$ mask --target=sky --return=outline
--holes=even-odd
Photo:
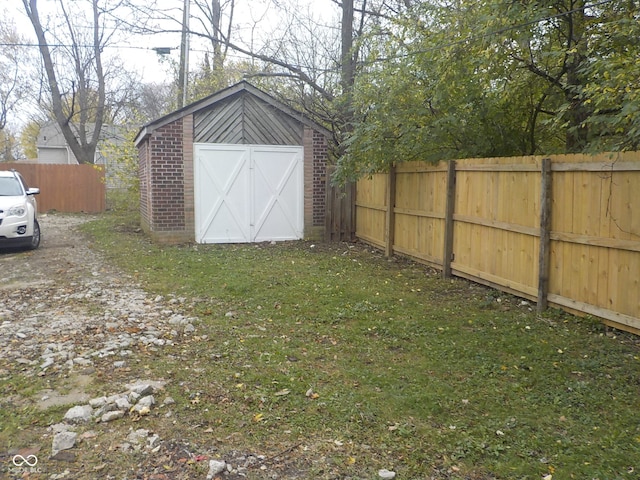
[[[173,75],[169,60],[179,64],[181,36],[179,31],[184,0],[157,0],[163,8],[170,8],[173,16],[177,21],[168,23],[166,28],[175,32],[150,35],[134,35],[128,32],[121,33],[104,52],[104,57],[116,56],[121,59],[126,70],[137,74],[143,83],[167,83],[173,81]],[[331,0],[236,0],[236,8],[234,18],[234,25],[237,30],[234,34],[234,42],[246,45],[255,44],[277,38],[274,30],[286,28],[286,23],[274,4],[291,7],[293,12],[302,12],[308,8],[315,14],[323,16],[336,7]],[[34,58],[39,58],[35,35],[31,24],[25,13],[22,0],[0,0],[0,16],[6,11],[6,17],[14,22],[18,30],[32,45]],[[191,71],[202,59],[209,45],[192,35],[190,39],[190,52],[189,56]],[[55,21],[54,11],[60,0],[38,0],[38,7],[43,24],[48,24],[51,16]],[[191,0],[191,28],[197,28],[197,22],[194,18],[198,13],[193,0]],[[170,55],[162,57],[152,49],[162,47],[171,49]],[[77,8],[88,3],[78,0],[64,0],[66,4]],[[25,123],[28,112],[18,113],[14,123]],[[134,0],[143,4],[149,4],[148,0]],[[230,58],[238,58],[237,54],[231,53]],[[73,18],[79,19],[80,13]],[[87,26],[91,23],[87,20]]]
[[[144,81],[155,82],[170,80],[170,73],[166,64],[153,49],[159,47],[168,47],[172,49],[169,58],[179,62],[181,37],[179,33],[164,33],[152,35],[128,35],[124,36],[108,48],[106,54],[112,53],[120,56],[128,68],[141,74]],[[320,16],[334,8],[331,0],[287,0],[278,2],[274,0],[237,0],[234,21],[239,31],[246,35],[245,45],[250,35],[254,42],[262,35],[269,37],[271,31],[276,28],[281,20],[272,3],[297,3],[299,8],[309,8]],[[15,22],[21,33],[35,42],[35,35],[20,0],[0,0],[0,7],[6,8],[9,15]],[[192,35],[190,41],[190,63],[194,64],[202,58],[206,45]],[[162,5],[173,9],[174,15],[180,22],[184,0],[158,0]],[[51,0],[38,0],[41,17],[44,24],[47,11],[55,1]],[[191,16],[195,17],[197,13],[192,0],[191,5]],[[167,28],[175,29],[179,28],[179,23],[175,23]],[[254,22],[260,22],[258,29],[253,28]],[[195,27],[196,22],[193,18],[190,26]],[[145,0],[138,0],[144,4]]]
[[[158,47],[169,47],[173,49],[170,56],[174,61],[179,61],[180,33],[167,33],[152,35],[129,35],[123,36],[106,50],[106,55],[117,55],[124,61],[127,68],[141,74],[144,81],[157,82],[169,80],[170,76],[168,68],[157,53],[152,49]],[[2,5],[15,23],[20,33],[34,43],[37,43],[32,25],[24,12],[24,8],[20,0],[0,0],[0,5],[6,1],[6,5]],[[38,2],[41,19],[44,25],[46,20],[47,9],[54,0],[42,0]],[[182,0],[168,0],[169,2],[182,4]],[[38,49],[34,46],[34,50]]]

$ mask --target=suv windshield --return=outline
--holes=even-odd
[[[0,196],[19,196],[23,194],[22,189],[20,183],[18,179],[14,177],[0,177]]]

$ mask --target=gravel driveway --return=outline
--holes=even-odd
[[[124,368],[131,346],[141,343],[152,348],[160,348],[180,333],[195,331],[191,321],[180,314],[181,299],[150,298],[133,280],[106,263],[103,258],[89,247],[86,240],[75,227],[92,218],[87,216],[43,215],[40,219],[43,236],[42,245],[38,250],[30,252],[0,252],[0,374],[17,364],[21,365],[22,373],[45,376],[48,371],[90,369],[96,359],[113,358],[113,368]]]
[[[135,355],[141,351],[161,353],[162,348],[180,342],[195,332],[194,319],[182,314],[186,307],[183,299],[151,296],[141,289],[134,279],[108,264],[102,256],[90,248],[87,239],[76,227],[94,217],[50,214],[39,217],[43,236],[40,248],[34,251],[0,250],[0,378],[5,386],[0,399],[0,411],[9,412],[34,408],[44,413],[51,407],[67,408],[91,403],[97,396],[118,394],[127,385],[145,383],[152,384],[161,390],[163,382],[143,377],[146,372]],[[4,439],[0,444],[0,478],[21,478],[24,473],[32,473],[14,466],[16,455],[26,458],[33,454],[38,456],[38,470],[45,473],[28,478],[116,478],[94,474],[101,465],[80,465],[73,450],[81,440],[80,432],[101,417],[86,419],[88,423],[78,434],[65,432],[75,430],[77,426],[65,425],[61,413],[55,413],[48,422],[63,422],[46,428],[28,426],[23,429],[24,437]],[[29,385],[31,377],[47,388],[36,391],[30,399],[20,395],[13,385]],[[56,459],[56,438],[62,434],[73,440]],[[160,402],[163,397],[162,391],[156,391]],[[16,475],[8,477],[2,475],[12,472]]]

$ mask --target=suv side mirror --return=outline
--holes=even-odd
[[[28,194],[26,195],[35,195],[40,193],[40,189],[38,188],[29,188],[26,193]]]

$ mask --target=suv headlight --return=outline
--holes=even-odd
[[[8,216],[13,216],[22,217],[26,215],[27,211],[26,205],[22,204],[21,205],[17,205],[13,206],[8,209]]]

